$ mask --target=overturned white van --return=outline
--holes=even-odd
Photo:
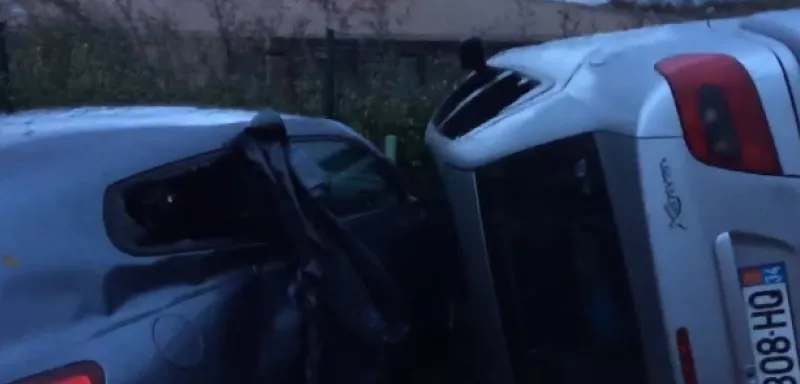
[[[794,310],[800,305],[800,231],[795,223],[800,215],[800,144],[797,99],[800,95],[800,11],[783,11],[727,20],[670,25],[570,39],[506,51],[484,61],[479,43],[472,39],[462,46],[462,64],[472,72],[435,113],[425,135],[446,184],[460,238],[467,291],[458,306],[463,326],[475,335],[472,346],[476,381],[498,383],[651,383],[722,384],[734,383],[787,384],[800,382]]]

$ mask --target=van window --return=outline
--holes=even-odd
[[[518,382],[574,383],[603,382],[640,384],[646,382],[637,322],[623,256],[593,135],[585,135],[554,142],[511,156],[478,170],[476,177],[487,250],[505,335]]]
[[[456,138],[464,135],[498,115],[506,108],[539,85],[538,81],[510,70],[501,70],[490,66],[488,72],[483,74],[473,73],[445,100],[433,117],[432,123],[445,137]]]

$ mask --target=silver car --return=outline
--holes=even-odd
[[[286,222],[274,201],[291,201],[294,195],[265,185],[265,174],[254,172],[252,164],[281,160],[232,149],[232,143],[268,118],[278,119],[289,144],[293,173],[278,167],[270,174],[281,181],[293,177],[354,237],[380,259],[373,262],[403,288],[407,302],[431,302],[430,286],[418,282],[434,282],[426,208],[413,198],[391,162],[370,143],[343,124],[331,120],[252,111],[175,107],[93,107],[71,109],[30,111],[0,116],[0,260],[0,383],[203,383],[294,382],[277,374],[298,364],[302,376],[304,340],[296,313],[287,302],[287,282],[296,276],[296,250],[302,245],[287,234],[303,222]],[[354,279],[349,279],[321,294],[334,295]],[[254,145],[267,145],[272,139],[253,136]],[[338,272],[323,265],[323,281]]]

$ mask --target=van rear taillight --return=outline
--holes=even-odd
[[[698,384],[698,381],[693,354],[692,347],[688,331],[686,328],[679,328],[676,333],[676,338],[678,350],[678,354],[682,377],[684,384]]]
[[[670,57],[657,63],[655,68],[668,82],[674,99],[687,146],[692,155],[701,162],[715,167],[756,174],[779,175],[783,173],[769,125],[761,101],[754,83],[746,69],[736,58],[721,54],[688,54]]]
[[[105,384],[105,373],[101,366],[95,362],[91,361],[81,361],[43,372],[15,381],[10,384]]]

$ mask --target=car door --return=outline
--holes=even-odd
[[[171,310],[187,320],[165,328],[163,337],[173,340],[163,348],[170,361],[191,356],[196,364],[178,372],[173,369],[150,367],[144,373],[148,382],[250,382],[252,372],[269,375],[258,379],[292,383],[293,365],[303,362],[304,335],[299,322],[282,322],[285,329],[276,330],[271,324],[297,311],[287,292],[296,272],[284,263],[293,259],[292,245],[284,242],[282,216],[270,202],[275,201],[274,188],[242,152],[224,149],[193,157],[130,177],[111,186],[106,198],[106,216],[109,235],[118,248],[131,255],[157,257],[173,264],[167,276],[161,276],[162,285],[199,284],[186,292],[172,297],[177,306]],[[325,193],[318,195],[320,202],[339,218],[347,229],[383,260],[390,272],[398,269],[391,264],[401,243],[410,243],[414,225],[400,215],[414,210],[390,164],[368,146],[357,140],[319,140],[306,136],[291,144],[295,171],[314,193],[311,164],[317,164],[315,176],[325,182]],[[158,284],[159,278],[152,267],[149,274],[141,271],[137,285],[130,270],[120,273],[119,294],[144,300],[153,288],[141,288]],[[147,233],[127,230],[125,223],[113,221],[115,216],[124,216],[147,228]],[[195,312],[184,304],[192,296],[210,296]],[[201,336],[185,336],[191,318]],[[395,275],[406,276],[401,270]]]
[[[37,222],[42,234],[39,241],[10,246],[34,255],[25,267],[3,272],[3,343],[0,349],[0,382],[11,382],[35,374],[21,383],[79,382],[84,383],[157,383],[250,382],[259,340],[260,320],[281,303],[282,282],[289,273],[282,267],[283,254],[278,239],[254,239],[254,233],[270,233],[282,224],[263,219],[264,185],[257,183],[242,158],[228,148],[213,151],[232,137],[230,133],[219,129],[196,140],[179,140],[186,131],[165,129],[120,137],[128,146],[114,142],[117,136],[99,136],[104,141],[94,146],[76,136],[64,139],[58,144],[73,156],[60,158],[57,167],[44,163],[42,171],[84,175],[81,181],[54,198],[42,192],[35,204],[58,206],[58,214]],[[58,179],[32,176],[21,181],[19,185],[43,185],[45,193],[57,185]],[[119,152],[129,147],[135,150],[154,141],[176,143],[171,146],[151,146],[149,158]],[[124,159],[95,166],[87,170],[87,159]],[[21,202],[19,212],[38,213],[33,203]],[[253,286],[266,280],[270,285]]]
[[[103,275],[100,295],[105,309],[102,315],[73,322],[73,326],[31,340],[17,349],[20,359],[12,362],[11,370],[0,369],[0,381],[14,380],[34,372],[44,372],[45,377],[67,379],[87,378],[90,383],[144,383],[251,382],[257,365],[269,364],[288,367],[302,351],[292,349],[303,345],[296,328],[265,335],[276,315],[291,312],[292,301],[286,295],[286,288],[294,273],[284,263],[291,254],[282,240],[281,223],[267,218],[280,216],[269,210],[270,192],[240,155],[227,148],[196,155],[129,175],[107,187],[103,201],[103,224],[114,248],[107,251],[108,265],[91,266]],[[322,200],[352,232],[380,256],[399,250],[398,239],[408,239],[397,214],[412,211],[389,163],[365,145],[354,141],[334,141],[346,144],[343,162],[325,155],[326,145],[313,147],[317,140],[299,140],[295,147],[328,170],[331,193]],[[280,351],[268,361],[259,361],[262,343],[270,343],[272,351]],[[66,354],[53,346],[71,346]],[[256,236],[265,233],[275,233],[275,237]],[[329,155],[341,152],[337,146]],[[366,198],[371,204],[358,201]]]

